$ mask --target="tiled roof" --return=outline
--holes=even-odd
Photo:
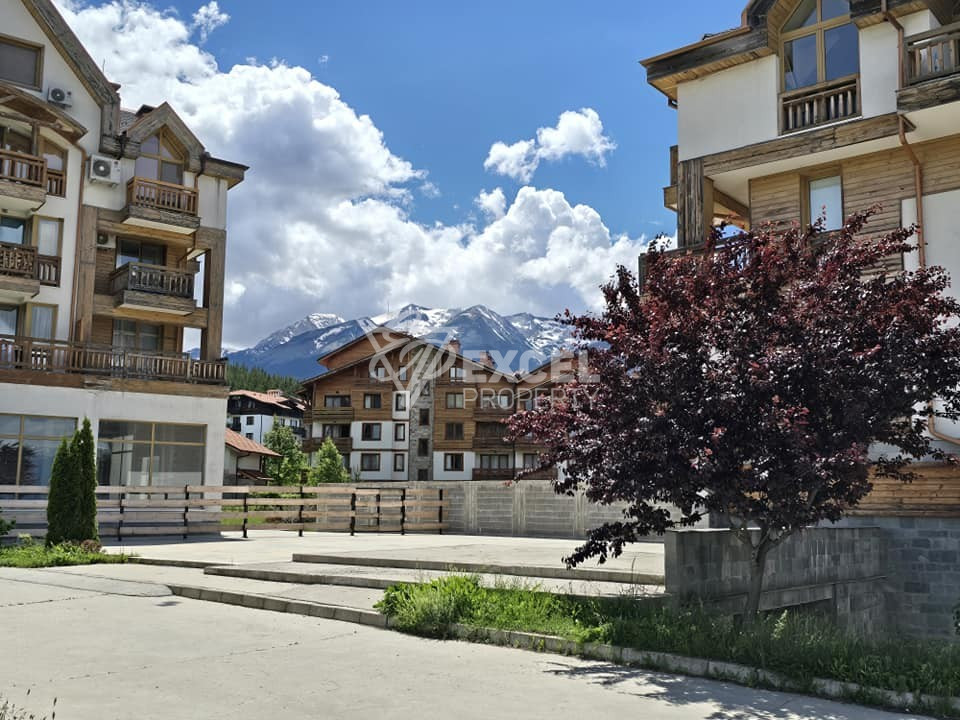
[[[240,396],[247,397],[266,404],[271,404],[283,409],[290,410],[304,410],[304,404],[301,400],[289,398],[284,395],[275,395],[268,393],[246,390],[237,390],[229,392],[231,396]]]
[[[261,444],[229,428],[226,428],[225,441],[225,445],[242,454],[253,454],[271,457],[280,457],[280,455]]]
[[[137,121],[138,117],[136,113],[132,111],[121,109],[120,114],[119,129],[123,131],[128,129]]]

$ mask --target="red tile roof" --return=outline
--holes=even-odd
[[[304,405],[303,401],[280,394],[275,394],[246,390],[236,390],[230,392],[230,396],[244,396],[266,404],[271,404],[284,409],[291,410],[304,410]]]
[[[229,428],[226,428],[225,441],[226,445],[241,454],[254,454],[269,457],[281,457],[280,455],[261,444]]]

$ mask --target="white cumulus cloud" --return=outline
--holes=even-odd
[[[193,15],[193,28],[199,32],[199,40],[201,44],[205,42],[211,33],[216,29],[227,23],[231,17],[226,13],[221,11],[216,0],[210,0],[212,1],[200,7]]]
[[[476,201],[485,216],[482,225],[416,222],[409,215],[415,192],[430,196],[437,191],[424,170],[392,152],[373,119],[344,102],[337,90],[316,80],[308,70],[278,61],[263,63],[251,59],[224,69],[200,45],[205,34],[226,18],[214,3],[206,4],[189,20],[140,0],[110,0],[96,4],[59,0],[60,9],[98,63],[104,62],[108,76],[120,84],[125,108],[169,101],[214,155],[250,165],[246,180],[229,194],[225,343],[233,347],[249,346],[274,330],[314,311],[334,312],[345,317],[369,315],[410,302],[436,306],[487,304],[499,311],[553,315],[567,307],[582,309],[599,304],[598,285],[610,276],[619,262],[634,267],[646,239],[613,236],[594,209],[572,202],[560,191],[523,186],[510,200],[501,188],[479,194]],[[553,159],[573,152],[600,163],[613,144],[592,128],[591,112],[581,110],[582,120],[562,118],[550,132],[539,133],[534,148],[540,158]]]
[[[616,144],[604,134],[603,125],[598,113],[593,108],[584,108],[578,111],[562,112],[555,127],[542,127],[537,130],[535,139],[523,140],[508,145],[500,140],[493,144],[484,163],[486,169],[525,183],[529,182],[542,161],[556,161],[569,156],[580,156],[600,166],[605,166],[606,156],[616,148]]]

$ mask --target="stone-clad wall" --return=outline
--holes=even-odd
[[[888,570],[885,534],[877,527],[822,527],[808,529],[787,539],[768,554],[761,609],[813,606],[829,611],[845,626],[866,630],[876,629],[888,620],[885,576]],[[730,530],[700,529],[667,532],[665,543],[665,579],[667,592],[677,599],[693,597],[734,612],[742,608],[749,582],[750,566],[750,551]]]

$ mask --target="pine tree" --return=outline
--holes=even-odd
[[[75,478],[77,465],[71,444],[63,438],[55,457],[51,474],[47,508],[47,529],[46,542],[48,546],[58,544],[70,539],[75,523],[75,516],[78,500],[76,493],[77,484]]]
[[[85,418],[81,429],[75,435],[73,441],[73,453],[77,464],[78,482],[78,492],[77,525],[74,539],[78,541],[99,539],[97,519],[96,488],[97,487],[95,449],[94,441],[90,421]]]
[[[280,458],[269,458],[266,463],[266,470],[275,483],[281,485],[300,485],[303,471],[307,468],[306,457],[300,448],[300,444],[289,426],[276,425],[264,436],[264,445],[280,455]]]
[[[326,437],[318,453],[316,465],[310,470],[309,480],[312,485],[328,483],[344,483],[349,482],[350,476],[343,463],[342,456],[331,438]]]

